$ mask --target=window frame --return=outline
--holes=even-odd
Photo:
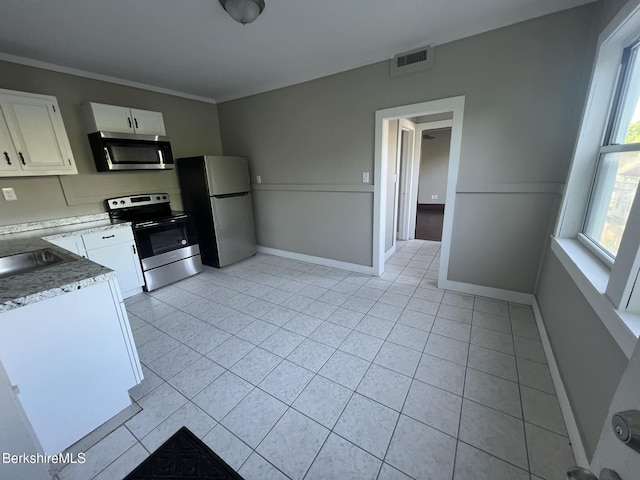
[[[552,237],[551,248],[625,354],[630,357],[640,335],[640,194],[635,196],[620,246],[615,260],[607,260],[606,256],[583,232],[584,224],[597,168],[600,160],[601,150],[614,131],[610,121],[617,93],[624,50],[640,38],[640,0],[629,0],[599,36],[589,88],[567,181],[554,233]],[[638,149],[639,144],[628,144],[621,148],[629,148]],[[638,287],[634,289],[637,280]]]
[[[593,207],[592,200],[597,195],[598,177],[606,154],[630,152],[640,152],[640,142],[627,144],[623,143],[615,143],[614,137],[619,134],[623,110],[627,96],[630,79],[636,62],[640,62],[640,38],[637,36],[632,43],[623,48],[619,65],[616,75],[615,85],[604,129],[601,136],[602,140],[598,152],[591,182],[590,191],[585,210],[581,230],[578,234],[578,240],[604,263],[610,268],[615,264],[616,256],[586,232]]]

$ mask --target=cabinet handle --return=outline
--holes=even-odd
[[[25,165],[26,165],[26,163],[23,155],[20,151],[18,154],[20,158],[22,164]]]
[[[132,244],[132,247],[134,255],[135,255],[137,254],[136,249],[135,243],[133,246]]]
[[[132,128],[132,124],[131,119],[130,117],[127,117],[129,128]]]
[[[12,165],[10,158],[7,152],[6,151],[2,153],[4,153],[4,156],[8,165]]]
[[[102,239],[106,239],[113,238],[116,236],[114,235],[110,235],[108,236],[102,236]]]
[[[135,127],[137,129],[139,128],[137,119],[135,118],[134,117]]]

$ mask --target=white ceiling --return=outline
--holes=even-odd
[[[216,0],[2,0],[0,11],[0,58],[37,65],[41,63],[63,67],[56,69],[174,92],[219,102],[302,82],[391,58],[398,53],[424,46],[440,44],[514,23],[591,2],[593,0],[266,0],[265,12],[253,23],[244,27],[232,20]]]

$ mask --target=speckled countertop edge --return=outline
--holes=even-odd
[[[41,230],[57,227],[72,225],[76,225],[81,228],[83,223],[95,222],[100,221],[109,220],[109,215],[105,212],[102,213],[83,215],[82,216],[68,217],[32,222],[21,223],[12,225],[0,226],[0,235],[4,235],[25,232]]]
[[[50,248],[61,253],[75,257],[74,261],[52,265],[33,271],[2,278],[0,278],[0,312],[4,312],[63,294],[72,291],[116,278],[116,272],[103,266],[71,253],[38,237],[22,238],[13,238],[15,235],[8,235],[0,241],[0,257],[8,256],[46,248]]]
[[[0,313],[11,310],[61,295],[68,292],[74,291],[111,280],[112,278],[116,278],[116,271],[108,271],[96,276],[80,280],[64,285],[39,292],[26,295],[9,300],[0,299],[3,303],[0,304]]]

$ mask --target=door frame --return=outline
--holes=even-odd
[[[456,188],[460,157],[465,96],[458,96],[443,99],[383,109],[375,112],[374,190],[373,239],[373,274],[379,276],[384,272],[385,262],[385,229],[387,221],[384,203],[387,197],[387,191],[386,184],[388,172],[388,144],[389,124],[391,120],[443,113],[453,113],[450,153],[445,204],[448,206],[445,210],[438,285],[442,288],[445,284],[448,276],[448,270],[456,192]]]
[[[415,146],[416,130],[416,124],[405,118],[401,118],[398,125],[398,152],[397,159],[398,163],[396,168],[398,175],[396,186],[397,191],[394,208],[394,233],[393,246],[395,246],[398,240],[408,240],[413,238],[409,229],[410,221],[409,213],[410,211],[409,202],[411,194],[411,181],[414,169],[416,158]],[[403,144],[403,133],[407,133],[406,145]]]
[[[411,187],[410,207],[407,213],[409,215],[408,220],[408,226],[410,235],[408,239],[415,239],[419,187],[420,171],[422,156],[422,135],[424,131],[435,130],[452,127],[452,120],[442,120],[438,121],[415,124],[414,153],[415,160],[413,164],[413,169],[411,173]],[[446,207],[446,195],[445,197],[445,209]]]

